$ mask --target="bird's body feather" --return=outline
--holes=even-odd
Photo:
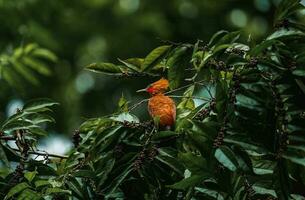
[[[170,97],[163,95],[165,94],[160,93],[160,94],[155,95],[150,98],[148,104],[148,109],[150,114],[154,119],[154,117],[158,117],[160,118],[159,125],[163,127],[170,126],[171,126],[175,123],[176,115],[176,108],[175,103]]]

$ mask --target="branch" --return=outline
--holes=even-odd
[[[0,140],[4,140],[7,141],[12,140],[16,140],[16,138],[12,136],[0,136]]]
[[[50,154],[46,152],[29,151],[28,151],[29,154],[37,155],[42,156],[54,157],[63,159],[67,159],[69,157],[67,156],[54,154]],[[15,151],[20,152],[20,150],[15,148],[11,148],[11,147],[9,148]]]
[[[198,99],[207,101],[211,101],[211,99],[202,97],[190,96],[183,96],[173,95],[169,95],[169,97],[176,98],[187,98]]]

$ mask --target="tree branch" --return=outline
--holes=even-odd
[[[52,154],[45,152],[29,151],[27,152],[30,154],[41,156],[56,157],[56,158],[67,159],[68,157],[68,156],[53,154]],[[20,150],[15,148],[11,148],[11,147],[9,148],[15,151],[20,152]]]

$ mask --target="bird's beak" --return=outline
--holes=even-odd
[[[145,88],[143,89],[137,90],[136,92],[138,93],[143,92],[147,92],[147,88]]]

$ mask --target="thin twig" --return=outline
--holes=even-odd
[[[205,80],[200,80],[202,81],[193,82],[189,84],[178,88],[167,92],[163,94],[170,94],[177,91],[181,90],[190,86],[205,82],[207,81]]]
[[[145,100],[142,100],[139,102],[135,104],[130,107],[129,111],[131,111],[138,107],[139,106],[143,103],[149,100],[147,99],[143,99]]]
[[[50,154],[45,152],[29,151],[27,152],[30,154],[41,156],[46,156],[59,158],[63,159],[67,159],[69,157],[67,156],[54,154]],[[20,150],[15,148],[11,148],[11,146],[10,149],[12,149],[12,150],[20,152]]]
[[[169,97],[176,98],[190,98],[203,100],[207,101],[211,101],[211,99],[202,97],[190,96],[185,96],[173,95],[169,95]]]
[[[16,140],[16,138],[12,136],[0,136],[0,140],[4,140],[7,141],[12,140]]]

